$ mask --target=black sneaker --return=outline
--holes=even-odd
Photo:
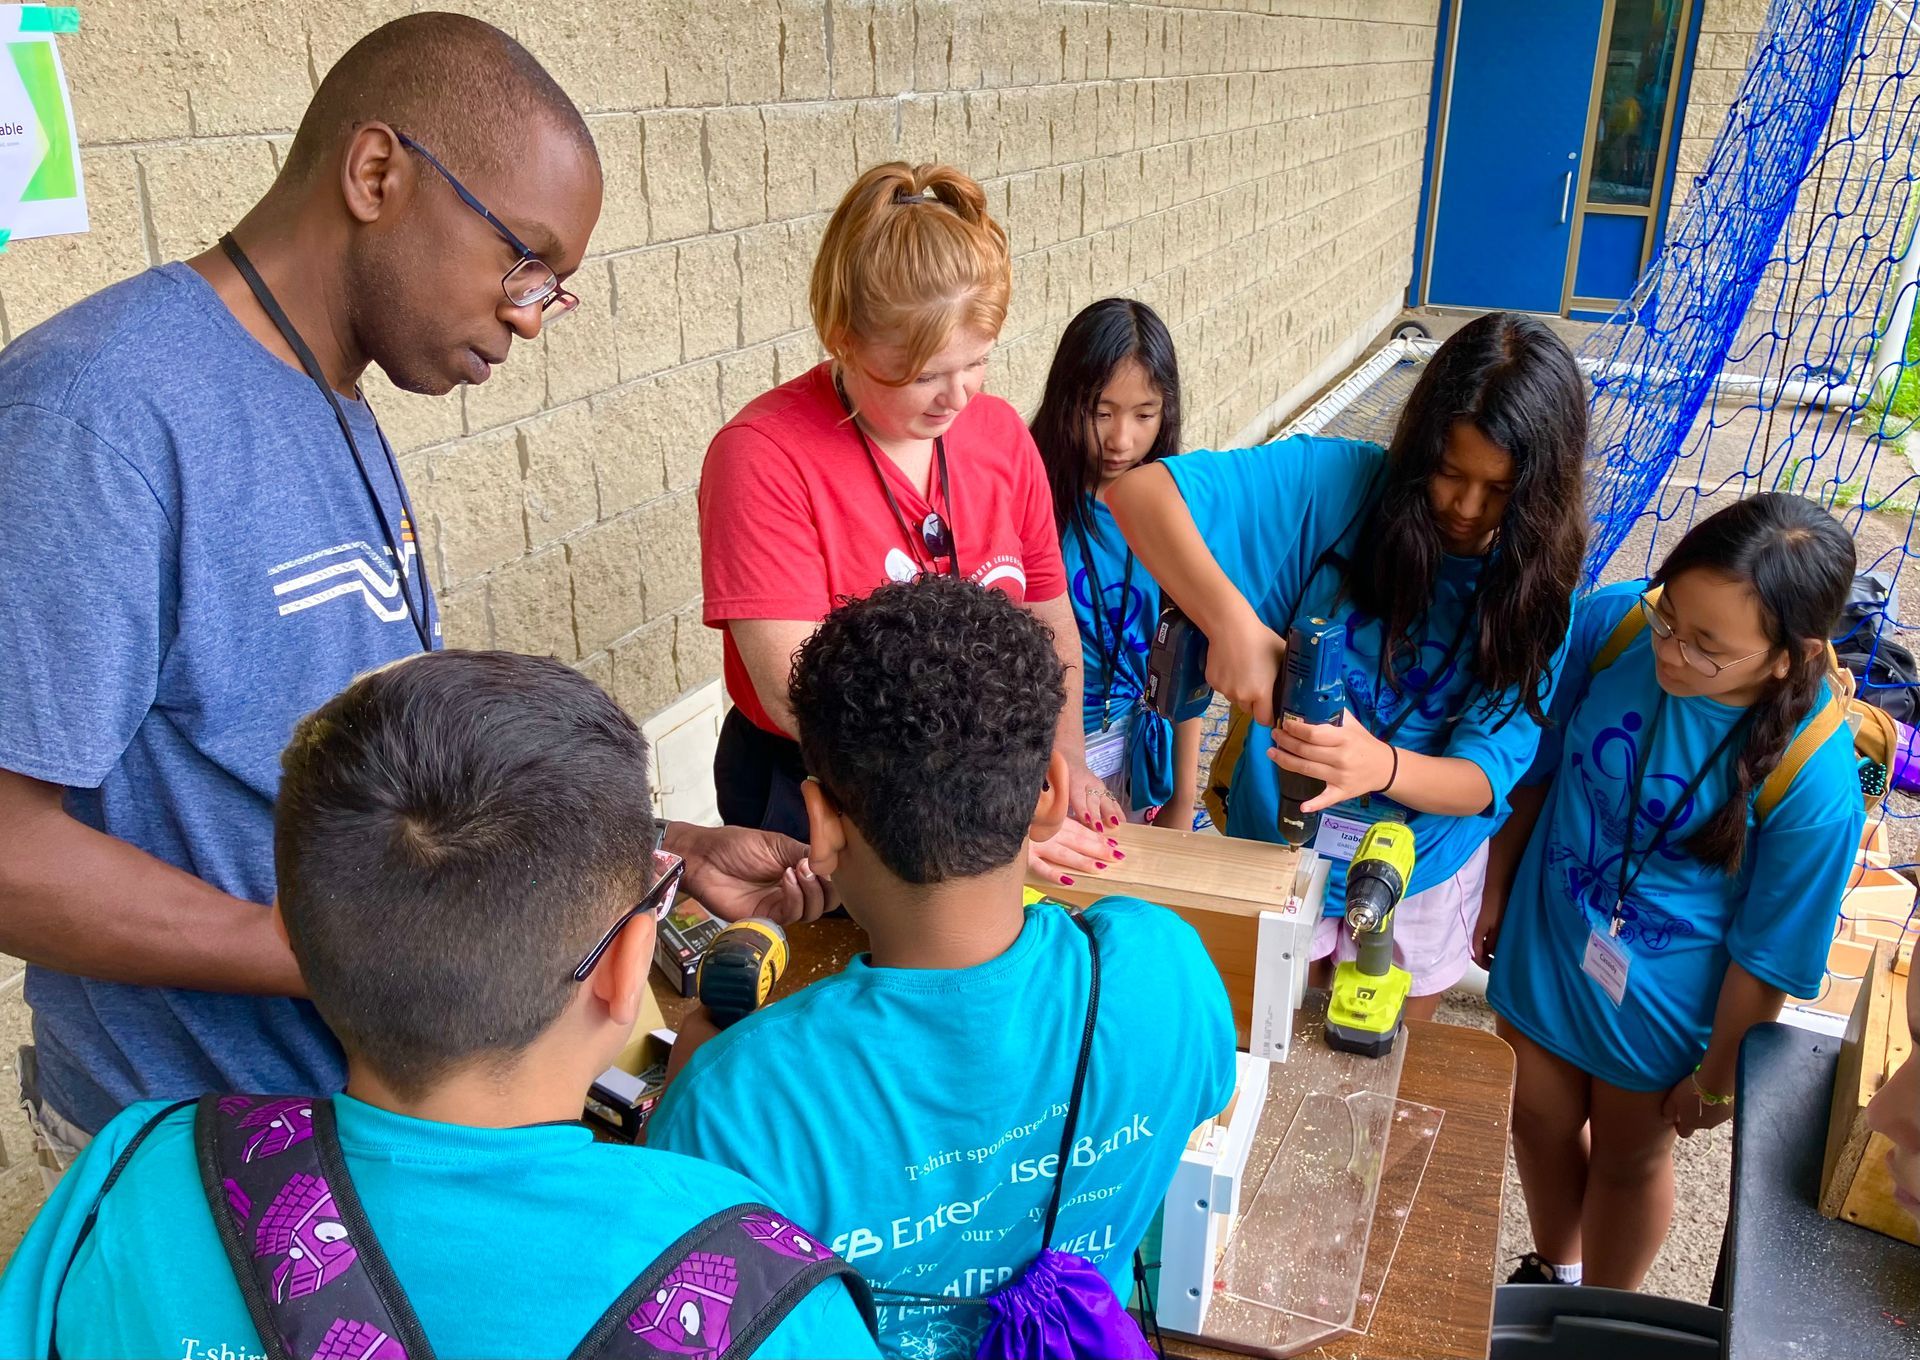
[[[1507,1279],[1508,1284],[1553,1284],[1560,1283],[1551,1264],[1537,1252],[1530,1251],[1518,1259],[1520,1263]]]

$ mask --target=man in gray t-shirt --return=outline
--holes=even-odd
[[[394,457],[356,389],[369,362],[406,390],[437,394],[485,379],[510,348],[579,303],[562,285],[581,262],[602,201],[599,159],[576,107],[522,47],[489,25],[454,15],[411,15],[373,32],[323,79],[274,186],[220,248],[121,282],[51,318],[0,353],[0,862],[0,950],[26,958],[35,1043],[21,1071],[51,1147],[81,1141],[130,1101],[224,1090],[321,1093],[339,1088],[342,1062],[263,906],[274,896],[272,820],[280,751],[296,721],[363,671],[439,643],[439,626]],[[698,829],[673,828],[667,844],[690,855],[688,886],[724,913],[818,914],[821,889],[786,872],[799,847],[768,840],[714,847]]]

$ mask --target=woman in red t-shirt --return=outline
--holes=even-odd
[[[1069,761],[1074,823],[1033,853],[1034,864],[1062,883],[1104,867],[1122,811],[1086,765],[1081,720],[1080,650],[1054,527],[1047,475],[1024,421],[1005,401],[981,393],[987,359],[1006,316],[1011,270],[1005,233],[989,215],[980,186],[952,167],[893,163],[869,169],[848,191],[828,224],[813,271],[809,297],[815,328],[831,359],[753,400],[720,431],[709,448],[699,490],[705,622],[723,631],[725,680],[735,705],[724,725],[714,767],[721,814],[728,823],[763,827],[806,838],[799,783],[804,776],[786,689],[792,657],[837,600],[928,571],[948,572],[1006,592],[1051,625],[1068,680],[1057,745]]]

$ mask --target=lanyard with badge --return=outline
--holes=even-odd
[[[920,534],[916,536],[909,524],[886,476],[875,449],[854,416],[852,405],[836,375],[834,382],[837,393],[852,422],[853,428],[906,544],[909,555],[915,566],[927,574],[934,575],[938,556],[949,557],[951,575],[957,580],[962,577],[958,548],[958,529],[943,438],[934,439],[936,464],[942,500],[946,508],[946,521],[942,521],[939,513],[931,508],[920,526]]]
[[[378,521],[387,548],[392,558],[401,601],[425,652],[433,650],[428,619],[430,611],[430,588],[423,571],[409,574],[402,551],[402,536],[394,532],[352,431],[348,417],[312,352],[231,233],[221,236],[219,244],[333,411]],[[392,448],[375,424],[392,482],[400,499],[404,524],[418,528]],[[420,601],[417,609],[408,582],[411,574],[419,575]]]
[[[1096,568],[1090,538],[1078,512],[1072,519],[1082,557],[1089,594],[1095,646],[1104,668],[1104,687],[1099,699],[1101,719],[1100,733],[1085,744],[1088,770],[1103,781],[1111,781],[1124,766],[1129,727],[1114,730],[1111,706],[1119,665],[1125,649],[1124,619],[1131,597],[1136,558],[1130,546],[1125,555],[1120,620],[1108,617],[1104,601],[1104,588]]]
[[[1632,956],[1619,938],[1625,923],[1625,905],[1630,890],[1700,788],[1708,774],[1746,732],[1753,716],[1749,710],[1731,726],[1669,807],[1642,852],[1633,848],[1634,829],[1639,815],[1642,788],[1668,697],[1663,689],[1646,728],[1630,786],[1625,838],[1619,863],[1614,900],[1606,930],[1592,928],[1581,969],[1604,990],[1616,1008],[1624,1001]]]

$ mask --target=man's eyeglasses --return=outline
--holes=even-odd
[[[1639,606],[1653,635],[1663,641],[1674,641],[1678,647],[1682,660],[1699,674],[1709,678],[1716,678],[1725,670],[1767,653],[1771,648],[1764,648],[1724,663],[1718,662],[1699,653],[1686,642],[1677,638],[1672,624],[1665,619],[1651,601],[1644,594],[1639,601]]]
[[[429,151],[415,140],[396,129],[395,134],[402,145],[421,156],[442,176],[465,204],[488,223],[521,257],[518,263],[502,277],[501,287],[511,306],[522,307],[538,304],[542,307],[544,324],[549,324],[572,312],[579,304],[579,298],[562,287],[553,270],[530,249]]]
[[[649,912],[656,921],[664,917],[672,905],[685,872],[685,865],[681,857],[664,851],[654,851],[651,857],[656,878],[639,902],[617,919],[572,972],[574,982],[584,982],[618,935],[635,917]]]

